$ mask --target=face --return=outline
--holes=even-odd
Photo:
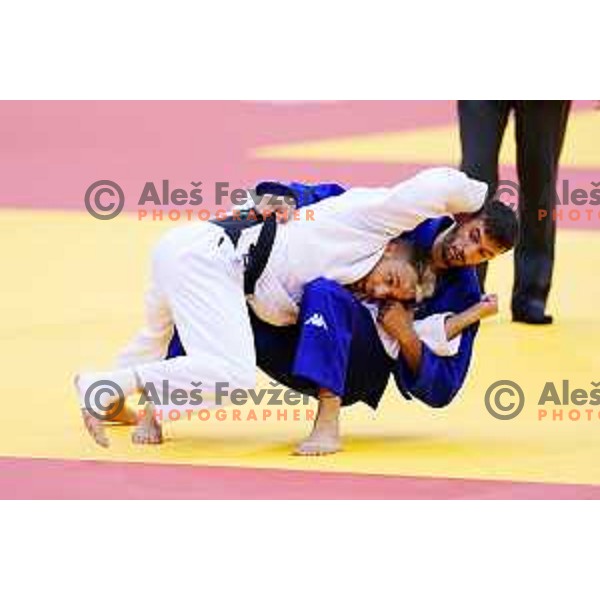
[[[361,295],[377,300],[420,301],[424,298],[432,295],[435,287],[435,274],[428,266],[420,276],[416,269],[410,262],[408,253],[391,252],[387,251],[374,268],[360,283],[359,291]]]
[[[485,233],[483,219],[477,218],[451,228],[441,241],[441,258],[447,267],[455,267],[474,266],[492,259],[501,254],[504,250],[492,241]]]

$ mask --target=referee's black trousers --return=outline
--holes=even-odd
[[[571,103],[567,101],[459,101],[458,106],[462,153],[462,170],[472,177],[487,182],[490,186],[489,198],[495,194],[498,184],[498,155],[510,111],[514,109],[516,126],[517,170],[520,188],[519,207],[520,234],[514,252],[515,275],[513,287],[512,306],[513,313],[544,311],[551,284],[554,258],[556,223],[553,214],[558,163],[562,147]],[[488,266],[483,264],[479,271],[480,281],[483,287]],[[541,208],[546,211],[546,218],[540,218],[538,212]]]

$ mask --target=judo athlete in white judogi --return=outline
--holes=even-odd
[[[271,240],[264,244],[267,222],[241,230],[237,244],[220,224],[207,222],[172,229],[159,241],[153,253],[150,289],[146,298],[146,326],[122,354],[118,368],[112,371],[80,373],[75,380],[85,426],[99,445],[108,445],[98,408],[93,406],[92,392],[108,382],[116,385],[120,396],[134,394],[149,384],[160,394],[166,380],[171,388],[191,393],[201,385],[203,401],[201,408],[208,408],[206,399],[219,383],[227,382],[230,388],[254,388],[256,376],[256,361],[253,337],[246,301],[260,319],[277,327],[296,323],[304,285],[322,276],[346,286],[356,283],[378,268],[385,259],[388,242],[426,219],[444,215],[476,212],[483,206],[488,186],[452,168],[436,168],[423,171],[391,188],[355,188],[299,211],[299,218],[277,227],[271,226]],[[414,299],[417,281],[403,281],[402,272],[394,273],[393,261],[389,261],[381,279],[367,285],[363,291],[375,299]],[[169,360],[163,360],[175,325],[188,354]],[[247,286],[248,264],[260,264],[258,280]]]

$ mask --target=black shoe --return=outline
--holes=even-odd
[[[518,322],[530,324],[535,325],[547,325],[553,323],[553,317],[547,314],[530,311],[513,311],[513,322]]]

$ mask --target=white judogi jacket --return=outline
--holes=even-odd
[[[381,257],[388,242],[402,233],[413,229],[424,220],[450,214],[475,212],[482,207],[487,191],[487,184],[471,179],[458,170],[449,167],[427,169],[391,188],[352,188],[339,196],[326,199],[300,210],[299,220],[293,220],[278,228],[270,258],[263,274],[257,283],[255,294],[247,299],[258,317],[274,325],[289,325],[297,320],[299,304],[305,284],[319,277],[325,277],[345,285],[357,281],[369,273]],[[238,248],[240,257],[248,251],[248,246],[258,238],[260,227],[253,227],[243,231]]]

